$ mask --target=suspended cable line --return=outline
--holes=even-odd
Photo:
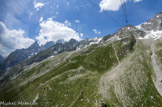
[[[125,8],[125,13],[126,23],[128,26],[128,17],[127,13],[126,2],[124,2],[124,8],[125,6],[124,10]]]
[[[117,22],[116,19],[115,19],[110,15],[104,12],[103,13],[109,17],[114,23],[121,27],[122,25]],[[90,0],[83,0],[85,1],[92,5],[93,6],[98,10],[99,10],[101,9],[97,7],[99,6]]]
[[[125,19],[126,24],[128,25],[128,19],[127,12],[126,5],[125,1],[121,0],[120,0],[123,11],[123,12]]]

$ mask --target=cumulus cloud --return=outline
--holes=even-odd
[[[134,2],[139,2],[143,0],[141,0],[134,0]]]
[[[82,33],[80,33],[80,37],[83,37],[84,34]]]
[[[80,23],[80,21],[79,20],[75,20],[76,23]]]
[[[0,54],[4,56],[6,56],[13,51],[17,49],[26,48],[30,46],[30,45],[35,41],[29,38],[25,38],[24,36],[25,32],[23,30],[19,29],[20,30],[14,30],[16,29],[11,30],[6,27],[4,23],[0,22]]]
[[[43,45],[47,42],[52,41],[56,42],[58,40],[63,39],[64,41],[68,41],[73,38],[74,39],[79,40],[77,41],[81,40],[81,38],[78,33],[68,26],[71,26],[71,23],[66,20],[64,23],[62,23],[55,21],[51,18],[47,18],[49,19],[45,21],[42,21],[40,24],[40,28],[41,26],[40,32],[38,36],[36,38],[38,41],[39,45]]]
[[[41,8],[47,3],[34,3],[34,7],[38,12],[40,9]]]
[[[99,34],[100,36],[101,32],[95,29],[93,29],[93,31],[95,34]]]
[[[121,5],[125,2],[131,1],[138,2],[142,1],[143,0],[102,0],[99,5],[100,7],[100,12],[107,10],[110,11],[118,11]],[[121,1],[122,1],[122,2],[121,3]]]
[[[31,19],[33,15],[33,13],[29,11],[28,10],[29,18],[30,19]]]
[[[40,22],[44,21],[43,20],[43,17],[41,17],[39,21]]]
[[[60,14],[58,13],[60,12],[56,12],[56,15]]]
[[[70,5],[69,1],[68,3],[67,1],[67,5]]]
[[[64,23],[65,26],[70,27],[72,26],[70,22],[69,22],[67,19]]]
[[[56,8],[59,8],[59,5],[56,5]]]

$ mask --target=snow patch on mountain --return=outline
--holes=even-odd
[[[137,39],[152,39],[156,40],[162,37],[162,31],[157,30],[159,31],[155,31],[151,30],[153,31],[149,31],[145,32],[148,34],[144,37],[140,37]]]
[[[91,44],[90,45],[94,44],[98,44],[102,39],[103,38],[96,37],[92,39],[89,39],[93,41],[89,43]]]
[[[89,43],[83,47],[79,47],[81,46],[77,47],[76,51],[80,50],[84,48],[86,48],[91,45],[95,44],[99,44],[99,43],[102,39],[103,38],[95,37],[91,39],[87,39],[87,40]]]
[[[134,27],[137,27],[135,28],[141,29],[141,24]]]
[[[136,26],[135,27],[139,29],[143,28],[141,27],[142,25],[153,24],[150,22],[145,22]]]

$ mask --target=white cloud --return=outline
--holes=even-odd
[[[47,3],[34,3],[34,7],[38,12],[40,9],[41,8]]]
[[[64,22],[65,26],[70,27],[71,27],[71,23],[67,20]]]
[[[44,21],[43,20],[43,17],[41,17],[39,21],[40,22]]]
[[[139,2],[143,0],[102,0],[99,5],[100,7],[100,12],[108,10],[106,11],[118,11],[120,7],[124,2],[133,1],[136,3],[137,2]],[[122,3],[120,2],[122,1]]]
[[[7,11],[4,11],[4,12],[8,13],[8,12],[13,15],[19,16],[23,14],[25,11],[26,13],[27,8],[31,5],[30,2],[31,4],[30,0],[8,0],[10,1],[2,0],[6,2],[4,6],[3,4],[2,7]],[[1,5],[3,3],[1,0]],[[2,14],[3,11],[2,10],[1,13]]]
[[[67,1],[67,5],[70,5],[69,1],[68,3]]]
[[[134,0],[134,2],[141,2],[143,0]]]
[[[82,33],[80,33],[80,37],[82,38],[84,34]]]
[[[100,6],[100,10],[101,12],[105,10],[109,10],[114,11],[120,10],[119,9],[121,5],[121,4],[120,0],[102,0],[99,5]],[[125,3],[127,0],[124,0]]]
[[[29,19],[31,19],[33,15],[33,13],[29,11],[28,10],[29,15]]]
[[[6,27],[4,23],[0,22],[0,49],[1,47],[0,52],[0,54],[4,56],[6,56],[13,51],[17,49],[26,48],[30,46],[30,45],[35,41],[29,38],[25,38],[24,36],[25,32],[23,30],[19,29],[20,30],[14,30],[16,29],[11,30]]]
[[[60,14],[58,13],[60,12],[56,12],[56,15]]]
[[[101,32],[96,30],[97,29],[93,29],[93,31],[95,34],[99,34],[100,36]]]
[[[76,23],[80,23],[80,21],[79,20],[75,20]]]
[[[59,5],[56,5],[56,8],[59,8]]]
[[[57,40],[64,39],[64,41],[68,41],[73,38],[74,39],[79,40],[77,41],[81,40],[81,38],[78,33],[71,28],[69,26],[72,24],[66,20],[64,23],[56,22],[58,21],[54,21],[52,20],[54,19],[50,18],[46,21],[42,21],[40,24],[41,29],[40,30],[39,36],[36,37],[37,41],[38,39],[39,45],[42,45],[49,41],[53,41],[56,42]]]

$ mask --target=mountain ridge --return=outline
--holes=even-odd
[[[44,46],[39,46],[36,40],[29,48],[23,49],[18,49],[13,52],[6,57],[0,64],[0,71],[3,71],[1,72],[0,73],[0,74],[6,70],[6,69],[15,65],[34,55],[35,55],[40,52],[40,51],[50,47],[54,44],[51,42],[46,43]]]
[[[4,58],[1,54],[0,57],[0,64],[4,59]]]
[[[111,35],[106,36],[101,39],[97,39],[94,44],[91,42],[87,43],[91,40],[85,40],[80,43],[72,39],[68,45],[67,43],[61,44],[58,43],[58,47],[53,47],[46,50],[49,53],[47,50],[51,51],[52,55],[45,54],[41,56],[47,55],[48,56],[39,62],[30,64],[19,69],[21,71],[17,73],[17,68],[10,69],[10,72],[0,79],[0,100],[9,101],[17,101],[21,100],[24,101],[35,102],[39,105],[36,106],[68,106],[81,107],[85,106],[90,107],[103,107],[107,106],[114,107],[138,107],[142,106],[151,107],[162,107],[162,94],[160,90],[162,90],[162,85],[161,81],[162,75],[162,38],[161,34],[153,34],[141,25],[141,27],[136,27],[129,25],[121,28],[115,33]],[[69,50],[65,47],[70,47],[71,51],[66,51],[60,52],[63,50]],[[53,54],[58,49],[60,53],[56,55]],[[76,46],[86,47],[84,48],[77,49]],[[153,30],[155,28],[151,29],[152,25],[150,25],[149,29]],[[159,37],[157,38],[153,38],[152,35]],[[160,26],[161,28],[160,24],[154,24]],[[50,57],[51,55],[55,56]],[[87,46],[85,45],[90,44]]]

